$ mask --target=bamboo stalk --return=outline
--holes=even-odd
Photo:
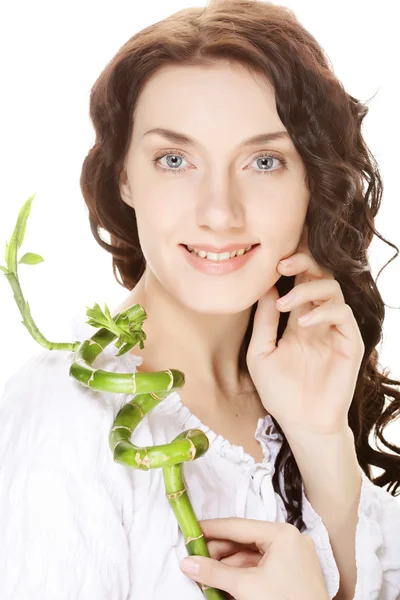
[[[65,343],[51,342],[44,337],[33,321],[28,304],[24,299],[18,276],[18,264],[23,263],[32,265],[44,261],[41,256],[28,252],[17,263],[17,253],[22,244],[34,193],[21,208],[10,243],[6,243],[6,267],[0,266],[10,284],[23,319],[22,323],[36,341],[49,350],[65,350],[74,352],[74,358],[68,373],[80,383],[94,390],[135,395],[119,411],[110,430],[108,441],[115,462],[125,466],[147,471],[154,468],[162,468],[167,499],[174,513],[184,538],[188,554],[210,557],[203,533],[197,520],[186,489],[182,473],[183,463],[203,456],[209,448],[209,440],[201,429],[189,429],[178,435],[171,443],[149,447],[138,447],[130,441],[138,423],[172,392],[184,386],[185,377],[183,372],[175,369],[146,373],[116,373],[94,368],[93,363],[109,344],[116,340],[115,345],[119,350],[117,357],[122,355],[138,344],[143,348],[146,335],[142,328],[143,322],[147,317],[144,307],[138,303],[112,317],[106,304],[104,314],[97,304],[86,312],[90,319],[87,323],[99,329],[92,337],[81,342]],[[228,596],[224,591],[198,584],[207,600],[227,600]]]

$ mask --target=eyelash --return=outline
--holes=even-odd
[[[162,167],[158,164],[158,160],[166,156],[171,155],[177,155],[185,158],[184,154],[179,151],[173,150],[169,150],[162,153],[163,154],[156,155],[152,161],[156,168],[162,171],[166,172],[170,172],[174,174],[179,174],[185,172],[188,168],[173,169]],[[287,161],[273,153],[261,153],[254,157],[251,162],[253,162],[260,158],[274,158],[278,160],[282,163],[283,168],[287,168]],[[268,175],[272,174],[276,171],[279,171],[279,169],[272,170],[256,170],[256,174]]]

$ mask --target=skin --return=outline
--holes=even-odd
[[[330,596],[327,591],[315,544],[310,536],[300,533],[292,524],[267,522],[256,520],[232,517],[203,520],[199,522],[207,541],[210,558],[200,557],[189,560],[200,564],[199,572],[195,573],[184,571],[189,577],[228,592],[228,599],[241,600],[295,600],[329,600]],[[181,569],[187,562],[186,558],[180,564]]]
[[[282,276],[277,270],[278,261],[294,253],[303,234],[309,198],[304,165],[290,137],[249,147],[239,146],[243,139],[265,132],[287,131],[277,113],[273,88],[266,78],[252,74],[242,66],[221,61],[210,67],[166,66],[157,71],[144,87],[135,110],[133,132],[120,181],[121,200],[135,209],[141,246],[147,265],[145,273],[121,307],[140,302],[147,311],[145,350],[133,352],[143,357],[142,371],[153,371],[175,366],[186,373],[186,381],[202,385],[213,392],[207,395],[208,409],[223,413],[232,409],[233,398],[243,389],[238,367],[239,350],[248,324],[252,305]],[[198,242],[220,246],[230,243],[260,243],[257,253],[244,267],[230,274],[215,276],[197,272],[182,255],[179,243],[193,244]],[[169,141],[157,134],[143,135],[153,127],[161,127],[184,133],[198,142],[195,146]],[[256,158],[260,152],[273,152],[278,158]],[[163,151],[169,154],[158,160],[159,169],[151,161]],[[176,150],[184,154],[182,158],[172,156]],[[280,156],[287,161],[287,168],[279,161]]]

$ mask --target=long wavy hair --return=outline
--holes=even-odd
[[[347,304],[351,307],[362,335],[365,350],[348,416],[348,423],[354,434],[356,452],[360,466],[371,481],[396,496],[400,482],[400,448],[383,438],[383,429],[400,415],[400,381],[388,377],[390,371],[379,372],[376,346],[381,341],[385,306],[370,271],[367,250],[375,234],[397,251],[389,262],[398,256],[399,249],[380,235],[374,228],[374,220],[380,206],[383,185],[378,167],[361,134],[361,124],[368,111],[367,105],[349,95],[334,74],[328,59],[314,37],[307,32],[288,8],[257,0],[210,0],[206,7],[186,8],[136,33],[119,50],[102,71],[90,91],[90,116],[96,135],[94,144],[84,159],[80,181],[81,190],[88,209],[91,230],[99,245],[112,254],[113,273],[118,283],[131,291],[143,274],[146,266],[139,240],[135,211],[120,199],[119,178],[130,143],[136,102],[149,77],[164,65],[215,65],[218,60],[226,60],[246,66],[250,72],[263,74],[272,84],[275,90],[277,111],[304,163],[310,198],[306,220],[308,227],[308,243],[312,256],[320,266],[333,273],[340,284]],[[275,464],[273,486],[284,502],[288,515],[287,521],[302,531],[302,477],[288,442],[278,422],[273,418],[274,425],[284,439]],[[248,373],[246,355],[253,328],[255,302],[240,351],[239,368],[241,375]],[[280,297],[294,286],[294,277],[281,276],[276,284]],[[393,452],[372,449],[368,437],[374,428],[374,442],[378,439]],[[287,324],[289,313],[281,313],[277,335],[278,342]],[[382,474],[372,480],[370,464],[382,469]],[[110,235],[110,244],[100,236],[101,228]]]

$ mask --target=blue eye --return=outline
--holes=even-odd
[[[263,153],[255,157],[252,162],[262,159],[273,159],[279,161],[282,165],[283,168],[286,168],[287,164],[286,160],[273,154],[267,154]],[[275,172],[281,170],[276,168],[272,170],[266,170],[262,169],[260,170],[256,170],[257,175],[258,174],[271,174]]]
[[[159,165],[158,161],[167,156],[171,156],[176,158],[179,157],[184,158],[182,154],[178,152],[174,151],[176,152],[165,153],[156,157],[153,161],[152,161],[159,170],[165,171],[169,171],[175,173],[181,173],[187,170],[186,168],[182,169],[171,169],[163,167]]]
[[[181,168],[177,169],[173,168],[167,168],[159,165],[159,161],[163,158],[169,156],[178,157],[184,158],[184,154],[178,151],[173,151],[165,152],[156,156],[152,161],[156,168],[162,171],[178,174],[185,172],[188,168]],[[252,159],[252,162],[262,159],[274,159],[280,162],[283,168],[287,168],[287,162],[283,157],[279,157],[272,153],[261,153]],[[261,170],[254,169],[257,174],[271,174],[282,169],[276,168],[272,170],[259,169]]]

